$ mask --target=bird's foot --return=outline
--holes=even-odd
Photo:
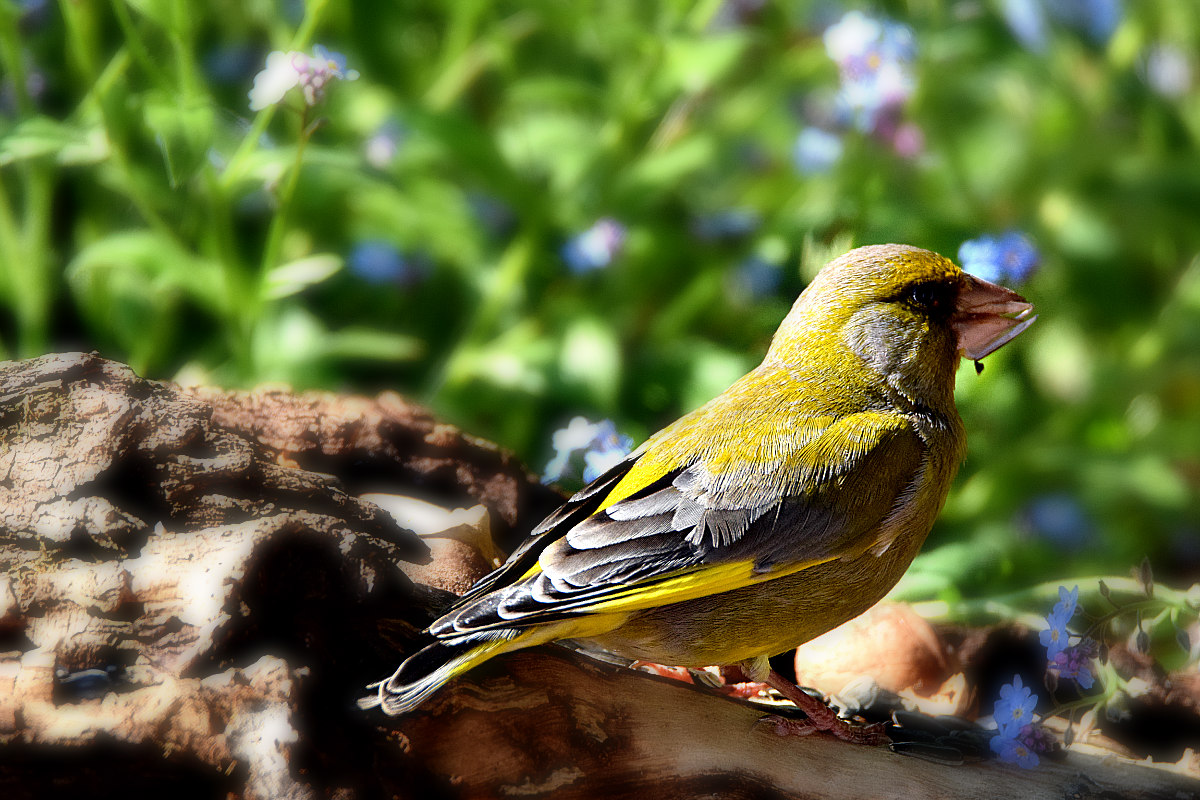
[[[841,718],[822,700],[809,694],[771,669],[765,681],[803,711],[808,719],[802,721],[790,720],[772,715],[759,722],[768,722],[778,735],[807,735],[817,732],[824,732],[844,741],[867,745],[881,745],[890,741],[885,732],[886,723],[860,725]]]
[[[758,720],[756,724],[769,729],[778,736],[806,736],[816,733],[826,733],[838,739],[856,744],[875,746],[888,743],[890,740],[885,731],[886,725],[882,723],[867,725],[859,725],[834,716],[834,722],[828,728],[816,723],[810,718],[801,720],[788,718],[777,715],[767,715]]]

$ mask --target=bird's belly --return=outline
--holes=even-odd
[[[731,664],[760,655],[773,655],[793,648],[861,614],[880,599],[899,580],[918,548],[890,548],[877,557],[869,553],[850,559],[837,560],[770,581],[711,596],[636,612],[621,626],[592,640],[606,649],[625,657],[672,665],[694,667]]]

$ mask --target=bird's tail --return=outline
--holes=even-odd
[[[369,709],[378,706],[389,715],[405,714],[415,708],[447,682],[495,655],[512,648],[514,636],[507,632],[486,635],[476,634],[456,639],[435,641],[415,653],[404,661],[391,677],[367,687],[377,692],[358,701],[360,708]]]

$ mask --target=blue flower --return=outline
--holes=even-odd
[[[1022,514],[1023,520],[1030,533],[1042,538],[1063,549],[1078,550],[1087,545],[1091,539],[1092,525],[1086,513],[1075,498],[1065,493],[1049,493],[1038,497],[1031,501]]]
[[[1078,604],[1079,588],[1078,584],[1068,591],[1065,586],[1059,586],[1059,600],[1052,609],[1051,615],[1069,620],[1075,614]]]
[[[1039,637],[1040,642],[1046,649],[1048,659],[1053,659],[1066,649],[1070,637],[1064,621],[1051,616],[1046,618],[1050,625],[1049,629],[1041,631]]]
[[[562,249],[562,256],[572,273],[581,274],[597,270],[607,266],[618,256],[623,248],[628,230],[619,222],[610,218],[602,218],[586,231],[570,239]]]
[[[1030,50],[1041,53],[1045,51],[1047,43],[1047,23],[1042,0],[1003,0],[1001,11],[1007,25],[1020,44]]]
[[[423,268],[415,259],[406,258],[393,244],[383,240],[363,240],[354,246],[347,259],[350,272],[370,284],[391,284],[410,285],[420,279]]]
[[[1016,231],[1009,231],[997,236],[984,235],[965,242],[959,247],[958,259],[964,269],[977,277],[994,282],[1022,282],[1030,276],[1040,263],[1040,255],[1028,237]]]
[[[1070,635],[1066,626],[1076,613],[1079,589],[1077,585],[1070,592],[1064,587],[1059,587],[1060,599],[1046,619],[1050,629],[1041,632],[1039,637],[1041,644],[1047,648],[1047,659],[1052,660],[1067,649]]]
[[[1000,687],[1000,698],[994,706],[993,716],[1002,735],[1007,733],[1014,736],[1025,726],[1031,723],[1038,699],[1028,687],[1023,686],[1020,676],[1016,675],[1011,683]]]
[[[1050,744],[1040,727],[1034,724],[1033,713],[1039,698],[1023,685],[1020,676],[1016,675],[1011,683],[1000,687],[1000,699],[995,703],[993,715],[999,729],[990,741],[990,747],[1002,761],[1028,768],[1036,766],[1039,762],[1037,751],[1049,751]]]
[[[1040,763],[1040,759],[1034,749],[1023,735],[1023,730],[1011,734],[999,733],[990,740],[990,747],[1002,762],[1016,764],[1020,767],[1028,769],[1036,767]],[[1033,726],[1024,726],[1029,729]]]
[[[1056,20],[1083,33],[1099,44],[1106,44],[1120,23],[1123,15],[1123,0],[1045,0],[1047,9]]]
[[[621,461],[632,450],[633,442],[630,437],[619,434],[610,419],[594,423],[583,417],[574,417],[566,427],[555,432],[552,438],[555,454],[547,465],[542,479],[544,483],[560,482],[569,478],[578,478],[582,461],[582,481],[589,483],[599,477]]]
[[[840,161],[843,153],[843,142],[839,136],[819,128],[806,127],[798,134],[792,149],[793,163],[802,174],[810,175],[828,172]]]

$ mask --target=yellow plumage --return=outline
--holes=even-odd
[[[978,359],[1007,342],[1033,321],[1030,306],[1012,292],[968,275],[937,253],[894,244],[856,249],[826,266],[797,301],[777,332],[763,363],[719,396],[651,437],[624,461],[584,489],[543,522],[501,568],[481,581],[428,629],[433,642],[406,661],[370,701],[391,713],[409,711],[447,681],[498,653],[562,639],[584,639],[631,658],[682,666],[745,663],[761,674],[765,657],[799,645],[866,610],[895,584],[918,551],[939,512],[965,448],[964,430],[952,400],[958,358]]]

